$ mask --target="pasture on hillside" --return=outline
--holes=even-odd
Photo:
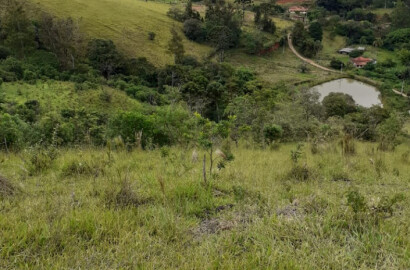
[[[76,0],[72,1],[56,0],[30,0],[41,10],[49,12],[61,18],[71,17],[80,21],[81,28],[90,38],[99,38],[110,39],[114,41],[116,45],[130,57],[146,57],[149,61],[158,66],[162,66],[173,62],[173,56],[167,52],[167,46],[168,42],[171,38],[170,29],[174,26],[182,30],[182,24],[169,18],[166,14],[171,5],[157,2],[136,0]],[[206,56],[211,51],[210,47],[190,41],[184,37],[184,45],[187,54],[193,55],[201,59]],[[153,32],[157,35],[153,41],[149,40],[149,32]]]

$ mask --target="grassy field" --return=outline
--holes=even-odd
[[[267,84],[274,84],[279,82],[283,82],[287,84],[299,84],[305,82],[310,82],[316,80],[323,80],[333,76],[327,72],[308,65],[307,66],[309,70],[307,73],[301,73],[299,70],[303,62],[292,53],[290,49],[286,47],[286,49],[280,48],[276,51],[265,56],[256,56],[248,55],[239,50],[230,51],[226,61],[236,66],[243,66],[255,71],[259,78]]]
[[[166,16],[167,12],[171,6],[169,4],[149,1],[133,0],[75,0],[71,1],[57,0],[30,0],[41,10],[47,11],[60,17],[71,17],[80,20],[81,29],[92,38],[103,38],[112,39],[122,51],[126,52],[129,57],[146,57],[153,63],[159,66],[164,65],[173,61],[172,56],[167,53],[167,43],[171,37],[170,30],[174,25],[178,28],[182,29],[181,23],[177,22]],[[184,38],[184,42],[186,53],[197,56],[200,59],[208,54],[210,50],[209,47],[192,42]],[[148,40],[148,32],[156,32],[156,37],[154,41]]]
[[[62,109],[80,109],[85,107],[89,110],[106,113],[113,113],[122,110],[141,109],[143,105],[134,99],[130,98],[123,92],[107,87],[99,87],[96,89],[82,90],[76,91],[73,83],[48,81],[47,83],[39,82],[33,85],[24,83],[6,83],[0,86],[0,92],[4,94],[6,101],[12,101],[21,104],[29,100],[35,100],[39,101],[41,107],[41,111],[44,115],[49,112],[56,112]],[[102,99],[102,95],[106,95],[110,96],[110,102],[107,102]]]
[[[356,156],[342,156],[337,142],[319,145],[319,153],[312,154],[308,143],[303,149],[299,162],[308,168],[308,178],[303,182],[291,176],[292,164],[289,153],[296,148],[294,144],[284,144],[277,150],[260,150],[244,147],[232,148],[236,159],[220,171],[215,170],[209,185],[203,185],[201,163],[191,162],[191,150],[172,148],[167,151],[131,151],[87,148],[69,149],[57,149],[58,154],[48,170],[30,175],[27,171],[27,161],[34,153],[29,150],[18,154],[0,153],[0,269],[258,269],[410,269],[409,221],[410,217],[410,172],[409,141],[405,141],[393,152],[377,152],[375,144],[356,142]],[[355,214],[351,205],[347,199],[348,194],[361,194],[365,201],[365,209]],[[392,213],[381,208],[385,198],[392,198],[395,194],[405,198],[392,207]]]

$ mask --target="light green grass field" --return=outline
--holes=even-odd
[[[7,100],[22,104],[29,100],[37,100],[40,104],[42,113],[59,111],[62,109],[80,109],[85,107],[87,109],[105,113],[113,113],[121,110],[142,109],[143,105],[134,99],[130,98],[123,92],[107,87],[99,87],[98,89],[82,90],[76,91],[73,83],[49,81],[45,83],[39,82],[33,85],[22,83],[6,83],[1,86],[0,90],[4,95]],[[100,96],[104,93],[110,96],[110,102],[103,101]]]
[[[215,170],[210,186],[203,186],[201,163],[192,163],[190,150],[171,147],[169,157],[162,157],[161,151],[110,151],[106,149],[59,149],[59,154],[49,170],[31,176],[27,174],[25,161],[30,157],[30,151],[17,154],[0,153],[0,173],[19,190],[0,199],[0,269],[7,269],[406,269],[410,269],[410,225],[410,176],[409,141],[392,152],[376,152],[376,144],[356,142],[357,155],[343,157],[336,143],[320,145],[318,154],[311,154],[309,145],[305,145],[300,162],[310,168],[309,180],[301,182],[288,177],[291,167],[290,153],[295,144],[283,144],[278,151],[246,149],[243,144],[233,150],[236,159],[220,171]],[[392,216],[385,214],[375,222],[370,211],[355,216],[347,204],[346,193],[356,189],[363,195],[369,208],[377,206],[382,198],[402,194],[405,198],[394,206]]]
[[[299,84],[303,82],[310,82],[316,80],[323,80],[332,76],[333,75],[309,65],[307,65],[309,71],[306,73],[301,73],[299,69],[303,62],[292,53],[290,49],[286,47],[286,49],[280,48],[276,51],[265,56],[256,56],[248,55],[238,50],[230,51],[226,61],[237,66],[244,66],[254,71],[262,80],[268,84],[268,86],[279,82],[283,82],[287,84]]]
[[[177,22],[166,16],[167,12],[171,6],[168,4],[149,1],[133,0],[29,0],[42,10],[47,11],[60,17],[71,17],[80,20],[81,29],[92,38],[101,38],[112,39],[122,51],[126,52],[129,57],[146,57],[153,63],[158,66],[164,65],[173,61],[172,57],[167,51],[167,44],[171,37],[170,30],[174,25],[181,30],[181,23]],[[192,42],[184,38],[184,42],[186,53],[197,56],[200,59],[208,54],[210,50],[209,47]],[[154,41],[148,40],[148,32],[156,32],[156,37]]]

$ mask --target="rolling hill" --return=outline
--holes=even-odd
[[[169,29],[174,25],[181,29],[181,24],[173,20],[166,15],[170,5],[162,3],[141,1],[139,0],[75,0],[71,1],[61,0],[31,0],[37,7],[41,11],[45,11],[53,14],[58,17],[71,17],[80,21],[81,28],[89,36],[93,38],[99,38],[112,39],[117,45],[122,50],[130,56],[145,57],[151,62],[158,66],[172,62],[172,56],[167,53],[167,43],[171,36]],[[184,38],[184,42],[186,53],[196,56],[200,58],[206,55],[211,50],[209,47],[192,42]],[[148,32],[154,32],[156,36],[155,40],[151,41],[148,38]]]

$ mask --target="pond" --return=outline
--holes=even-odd
[[[344,78],[327,82],[313,87],[312,89],[317,90],[320,94],[320,102],[325,97],[331,92],[344,93],[352,96],[356,103],[364,107],[370,107],[374,105],[378,105],[383,106],[379,97],[380,93],[375,87],[356,80]]]

